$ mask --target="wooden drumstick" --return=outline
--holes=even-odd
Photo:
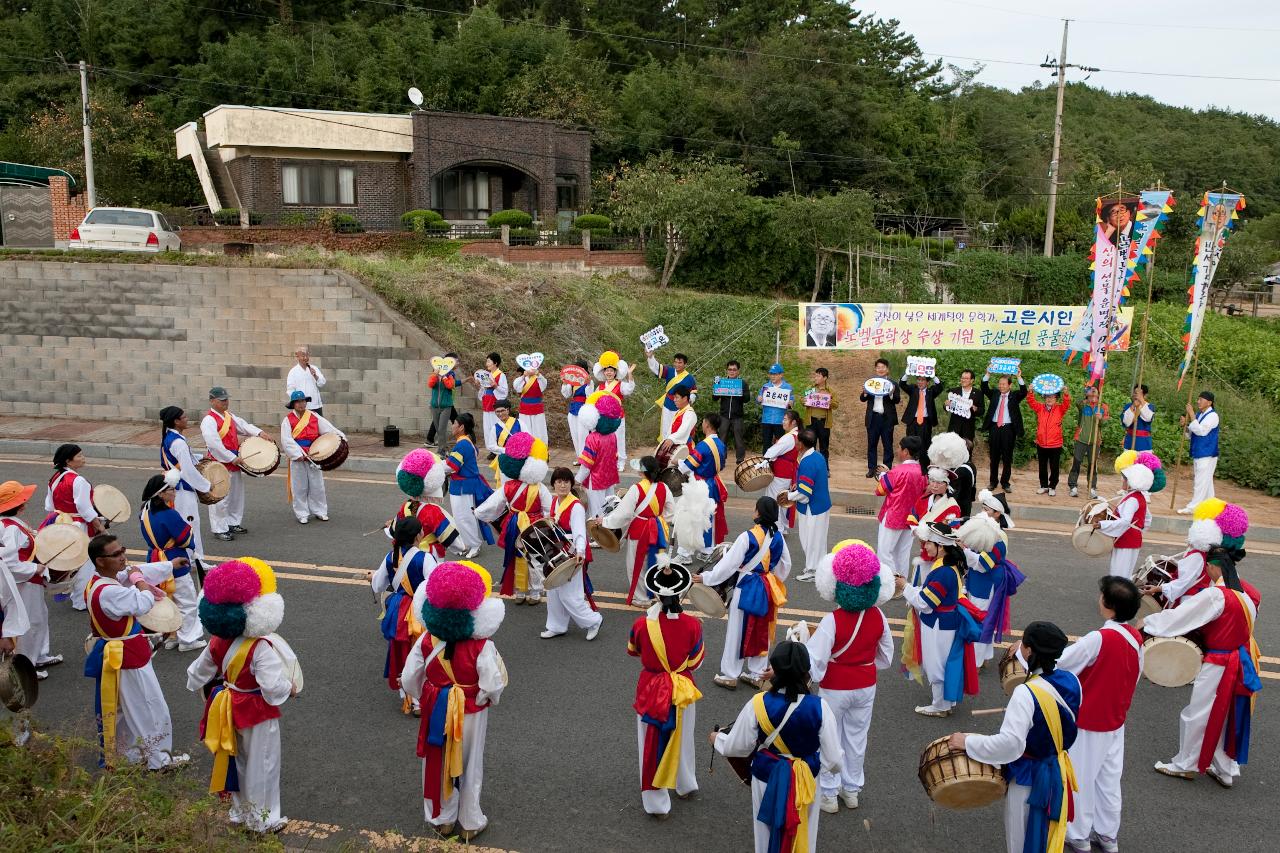
[[[971,715],[975,716],[979,716],[1001,714],[1005,712],[1006,708],[1001,707],[999,708],[977,709],[970,710]]]

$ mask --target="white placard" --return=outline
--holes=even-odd
[[[815,390],[811,390],[806,393],[804,400],[805,406],[809,408],[824,409],[829,410],[831,407],[831,394],[828,392],[823,392]]]
[[[786,387],[769,385],[764,387],[761,393],[761,402],[763,406],[781,408],[788,408],[792,400],[792,391]]]
[[[491,373],[487,370],[483,369],[479,369],[474,372],[473,377],[474,381],[482,388],[486,389],[494,387]]]
[[[936,375],[936,358],[929,357],[907,356],[907,364],[906,373],[910,376],[932,378]]]
[[[894,380],[878,377],[871,377],[864,384],[864,390],[869,394],[873,396],[887,396],[891,394],[895,386]]]
[[[946,405],[946,411],[957,416],[968,419],[972,417],[972,411],[971,409],[972,401],[957,393],[949,393]]]
[[[646,351],[654,351],[665,345],[670,343],[670,339],[665,333],[662,325],[658,325],[640,336],[640,341]]]

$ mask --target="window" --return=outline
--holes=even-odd
[[[283,202],[289,205],[327,206],[356,205],[355,167],[316,164],[282,166]]]
[[[432,180],[432,191],[433,207],[447,219],[485,219],[491,212],[488,171],[472,169],[450,169],[439,174]]]
[[[556,175],[557,210],[577,212],[578,208],[578,177],[570,175]]]
[[[92,210],[85,220],[85,224],[94,225],[110,225],[149,228],[156,227],[151,213],[143,211],[103,208],[97,208]]]

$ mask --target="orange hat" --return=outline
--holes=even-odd
[[[35,484],[25,486],[17,481],[11,480],[0,484],[0,512],[4,512],[25,504],[31,497],[37,488]]]

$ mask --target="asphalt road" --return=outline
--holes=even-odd
[[[490,716],[483,804],[491,823],[480,843],[520,851],[749,850],[751,834],[749,794],[719,757],[713,775],[705,772],[711,753],[702,734],[697,738],[700,792],[691,801],[676,801],[670,821],[654,822],[641,809],[632,709],[637,662],[624,653],[629,627],[639,612],[622,604],[625,590],[621,556],[598,551],[592,574],[606,618],[603,630],[592,644],[578,634],[542,641],[544,608],[510,606],[496,640],[510,674],[511,684]],[[332,522],[298,526],[285,502],[283,477],[248,482],[247,534],[231,544],[209,539],[205,546],[214,557],[257,555],[276,567],[287,612],[280,632],[292,642],[306,672],[306,690],[284,708],[283,805],[289,817],[344,827],[423,835],[420,764],[414,753],[418,720],[404,717],[381,675],[386,646],[375,622],[378,610],[362,577],[386,552],[382,534],[361,536],[383,523],[401,498],[390,478],[336,473],[328,476]],[[1273,850],[1280,822],[1274,810],[1280,731],[1272,692],[1280,683],[1280,658],[1270,658],[1255,717],[1252,761],[1234,790],[1225,791],[1206,778],[1188,782],[1157,776],[1150,766],[1176,753],[1178,714],[1190,691],[1141,683],[1128,721],[1122,842],[1127,850]],[[927,690],[902,678],[895,667],[880,674],[861,809],[821,818],[820,841],[823,850],[914,851],[1003,849],[1000,806],[958,813],[931,805],[916,777],[920,753],[929,741],[955,730],[993,732],[1000,716],[969,716],[969,709],[1004,705],[996,673],[982,673],[982,694],[950,719],[920,718],[911,709],[928,701]],[[1014,624],[1050,618],[1074,636],[1097,627],[1095,583],[1106,565],[1073,552],[1063,531],[1021,528],[1012,534],[1010,556],[1030,577],[1013,602]],[[87,618],[63,605],[52,606],[53,649],[68,658],[42,685],[37,712],[45,727],[92,731],[92,683],[79,674]],[[200,778],[209,771],[209,755],[195,737],[202,702],[185,690],[185,668],[194,655],[161,651],[155,664],[175,722],[175,747],[191,752]],[[698,729],[731,722],[751,693],[726,691],[711,684],[724,640],[724,622],[706,621],[707,663],[699,674]],[[91,461],[84,473],[94,482],[111,482],[135,500],[151,470],[136,464]],[[1269,601],[1280,595],[1275,552],[1253,552],[1241,569]],[[785,621],[818,618],[828,609],[809,584],[790,582]],[[0,478],[44,482],[48,462],[2,458]],[[874,542],[873,519],[843,514],[832,519],[831,541],[854,535]],[[1257,634],[1264,652],[1280,650],[1280,628],[1264,617]],[[730,506],[730,533],[739,533],[749,519],[745,500]],[[899,634],[905,606],[898,600],[885,609]],[[130,549],[142,544],[134,525],[119,531]],[[1165,537],[1146,552],[1173,553],[1180,549]],[[491,547],[480,560],[496,570],[501,555]]]

